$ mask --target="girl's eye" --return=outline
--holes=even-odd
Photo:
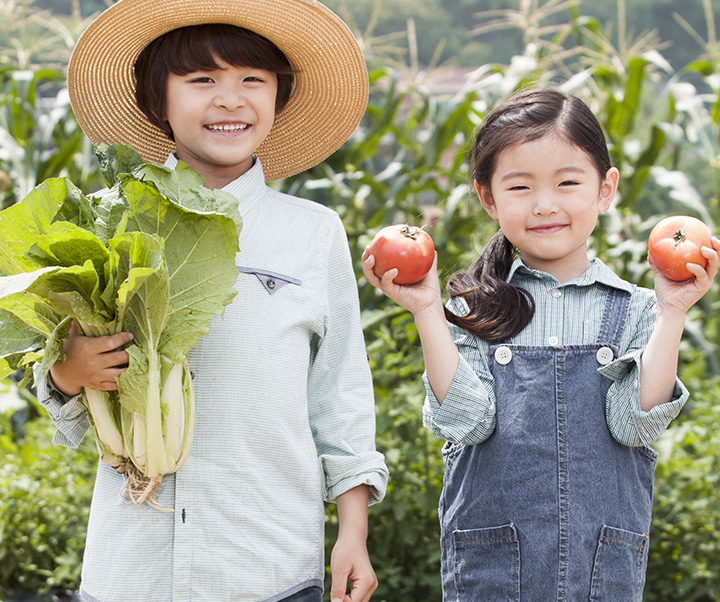
[[[250,82],[258,82],[262,83],[264,80],[261,78],[257,76],[249,76],[245,78],[245,81]]]
[[[194,83],[212,83],[213,79],[208,76],[197,76],[199,77],[192,78],[190,81]]]
[[[515,185],[511,187],[510,186],[509,190],[525,190],[529,189],[529,187],[525,185]]]
[[[574,186],[579,184],[579,182],[570,180],[566,180],[566,181],[561,182],[560,186]]]

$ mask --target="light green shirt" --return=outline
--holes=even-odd
[[[592,260],[590,268],[577,278],[562,284],[549,274],[527,268],[520,259],[515,259],[507,281],[528,290],[535,302],[535,314],[530,324],[508,342],[513,345],[558,347],[593,343],[597,339],[608,290],[614,288],[628,291],[631,295],[627,318],[619,346],[618,356],[598,370],[613,381],[606,398],[606,415],[608,428],[617,442],[629,446],[648,446],[664,432],[669,424],[680,412],[688,397],[686,388],[677,379],[673,399],[646,412],[640,409],[639,394],[640,357],[650,337],[655,321],[656,298],[653,291],[638,287],[622,280],[599,259]],[[444,402],[440,406],[426,378],[427,399],[423,409],[424,423],[438,435],[452,442],[474,444],[482,442],[492,434],[496,423],[494,381],[489,368],[489,343],[451,324],[451,333],[461,356],[455,377]],[[455,300],[449,306],[453,312],[461,316],[468,309],[463,300]]]
[[[369,485],[372,504],[384,497],[388,475],[383,456],[376,451],[373,389],[361,327],[357,287],[344,228],[337,214],[321,205],[279,193],[266,186],[258,160],[252,169],[224,189],[237,197],[244,224],[239,243],[237,295],[189,355],[196,400],[196,428],[191,454],[178,473],[164,477],[158,498],[168,511],[135,507],[120,496],[124,478],[101,462],[94,491],[84,559],[81,593],[90,602],[254,602],[276,600],[313,585],[322,587],[324,576],[324,500],[331,500],[359,484]],[[65,404],[42,384],[37,392],[59,430],[58,442],[76,446],[88,426],[85,410],[76,398]],[[172,156],[166,165],[177,165]]]

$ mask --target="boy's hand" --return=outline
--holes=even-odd
[[[370,561],[365,543],[362,538],[352,538],[339,536],[332,552],[330,565],[332,580],[330,596],[331,602],[368,602],[372,594],[377,588],[378,582]],[[347,582],[351,581],[351,589],[349,595],[347,591]]]
[[[77,327],[73,322],[69,336],[64,342],[65,361],[55,363],[49,371],[54,386],[67,396],[77,396],[84,387],[106,391],[117,390],[116,379],[124,370],[129,360],[128,353],[121,348],[134,338],[128,331],[109,336],[95,337],[88,337],[78,334]]]
[[[704,270],[699,264],[687,263],[687,269],[696,277],[692,280],[680,282],[668,279],[651,263],[653,269],[659,310],[686,313],[711,287],[718,271],[720,248],[720,239],[712,237],[713,248],[703,246],[700,251],[708,260],[708,265]]]

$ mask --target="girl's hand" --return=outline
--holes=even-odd
[[[420,282],[410,285],[397,285],[392,281],[398,275],[398,270],[394,268],[381,275],[376,274],[373,269],[375,264],[375,256],[368,254],[367,248],[362,257],[362,270],[369,283],[379,289],[388,297],[415,315],[424,310],[438,303],[442,306],[441,290],[437,270],[437,252],[429,272]]]
[[[720,239],[712,237],[713,248],[703,246],[700,251],[708,260],[708,265],[704,270],[699,264],[687,263],[687,269],[696,277],[691,280],[679,282],[668,279],[651,263],[655,280],[655,289],[658,301],[658,310],[675,311],[685,313],[710,289],[717,274],[720,261],[719,257],[720,251]]]
[[[78,395],[84,387],[106,391],[117,389],[116,379],[124,370],[129,360],[128,353],[120,348],[133,340],[133,335],[127,331],[110,336],[88,337],[79,334],[75,323],[73,323],[68,337],[64,342],[65,361],[55,363],[49,371],[53,384],[64,394],[70,396]]]

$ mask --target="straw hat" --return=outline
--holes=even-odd
[[[174,143],[146,118],[135,103],[133,66],[142,49],[160,35],[179,27],[209,23],[226,23],[249,29],[267,38],[282,50],[297,72],[295,89],[285,108],[277,115],[271,132],[255,153],[260,156],[267,181],[294,175],[321,162],[341,146],[356,128],[365,110],[368,97],[368,76],[363,56],[356,40],[343,21],[326,7],[315,0],[120,0],[100,15],[82,35],[73,52],[68,69],[68,85],[71,103],[80,126],[92,142],[132,144],[146,161],[162,164],[174,149]]]

